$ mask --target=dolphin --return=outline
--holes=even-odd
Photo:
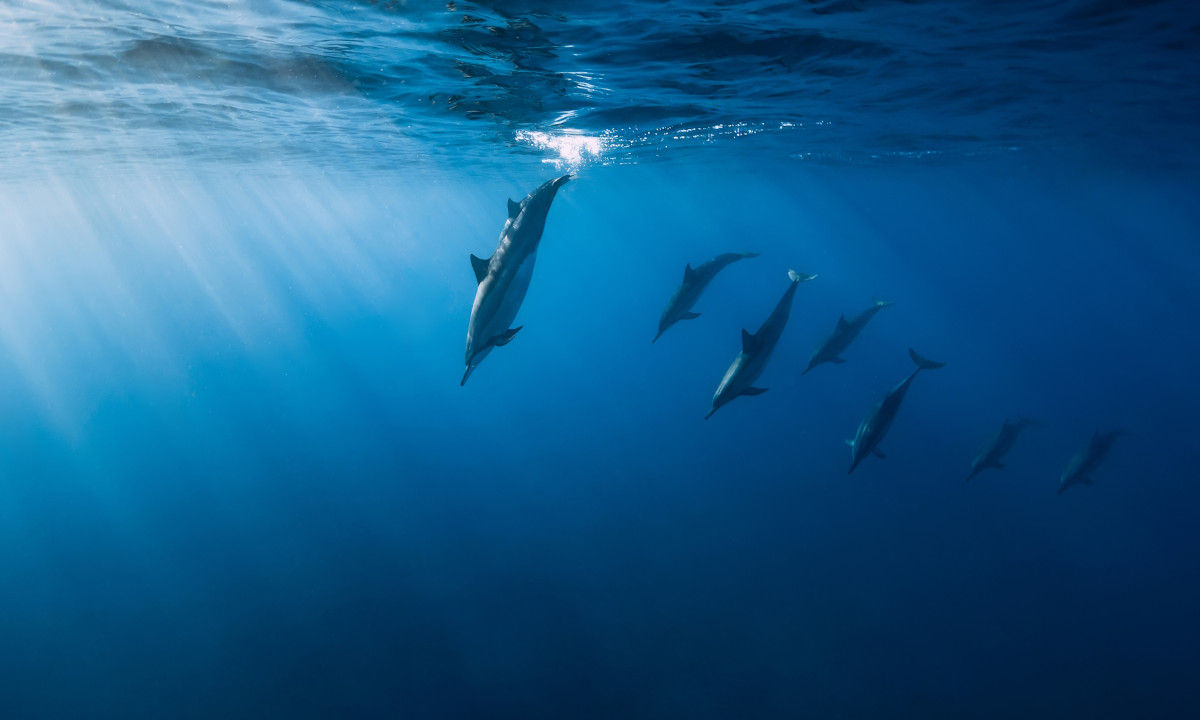
[[[1108,432],[1096,432],[1087,446],[1073,457],[1062,474],[1060,480],[1060,485],[1057,491],[1060,495],[1070,487],[1077,484],[1093,485],[1090,475],[1099,465],[1106,456],[1113,445],[1117,437],[1129,434],[1121,430],[1113,430]]]
[[[921,370],[930,370],[943,367],[945,363],[932,361],[924,358],[910,348],[909,355],[917,367],[901,382],[889,391],[885,397],[871,410],[858,427],[855,438],[847,441],[851,451],[851,462],[847,473],[852,473],[859,463],[870,453],[882,458],[886,456],[878,450],[878,445],[887,433],[912,382]]]
[[[1038,424],[1037,422],[1023,417],[1013,420],[1005,419],[1000,429],[980,452],[973,462],[966,480],[968,482],[983,470],[990,467],[1000,469],[1006,466],[1000,461],[1012,448],[1019,434],[1026,428]]]
[[[845,362],[840,356],[879,311],[893,304],[889,301],[877,300],[871,307],[856,316],[851,320],[847,321],[844,315],[840,316],[834,331],[814,351],[811,356],[807,367],[801,374],[805,374],[818,365],[827,362],[838,364]]]
[[[727,266],[741,259],[757,257],[759,253],[741,252],[739,253],[723,253],[693,269],[690,264],[686,265],[682,282],[671,298],[660,319],[657,333],[652,343],[656,341],[670,326],[681,320],[689,320],[699,317],[699,313],[690,312],[691,308],[717,274]]]
[[[518,312],[528,288],[547,214],[559,188],[573,177],[568,174],[542,184],[519,202],[508,199],[508,217],[500,234],[497,249],[489,259],[483,259],[471,254],[470,259],[478,284],[469,322],[466,344],[465,361],[466,367],[460,385],[464,385],[471,373],[493,348],[507,344],[522,327],[510,327]]]
[[[814,279],[816,275],[802,275],[790,269],[788,275],[791,283],[769,316],[754,335],[742,328],[742,350],[734,359],[725,374],[712,399],[712,407],[705,419],[710,417],[721,407],[741,395],[756,395],[766,392],[766,388],[752,387],[753,383],[763,371],[787,323],[796,289],[799,284]]]

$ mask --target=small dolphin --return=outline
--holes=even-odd
[[[742,350],[731,363],[713,397],[712,408],[705,419],[710,417],[721,407],[740,395],[756,395],[766,392],[766,388],[756,388],[751,385],[763,371],[787,323],[796,288],[800,283],[815,279],[816,275],[802,275],[793,270],[789,270],[790,285],[772,312],[756,333],[752,334],[742,328]]]
[[[840,356],[857,337],[875,315],[882,309],[893,305],[890,301],[877,300],[871,307],[856,316],[848,322],[844,315],[840,316],[835,329],[812,354],[807,367],[801,374],[805,374],[816,366],[826,362],[840,364],[846,362]]]
[[[966,480],[968,482],[983,470],[990,467],[1000,469],[1005,467],[1001,460],[1012,448],[1019,434],[1026,428],[1039,423],[1027,418],[1022,417],[1015,420],[1005,420],[997,433],[980,452],[973,462]]]
[[[867,454],[874,454],[880,458],[887,457],[878,450],[878,445],[887,433],[912,382],[921,370],[930,370],[943,367],[945,363],[932,361],[924,358],[910,348],[909,355],[917,367],[912,373],[896,386],[875,406],[858,427],[855,438],[847,441],[851,451],[851,461],[848,472],[852,472]]]
[[[471,373],[493,348],[507,344],[522,327],[510,327],[518,312],[528,288],[547,214],[559,188],[572,178],[569,174],[542,184],[519,202],[508,199],[508,216],[499,238],[497,249],[489,259],[482,259],[472,254],[470,258],[478,284],[469,322],[465,356],[466,369],[459,385],[464,385]]]
[[[671,298],[660,319],[657,333],[652,343],[656,341],[670,326],[681,320],[695,319],[699,314],[690,311],[714,277],[727,266],[741,259],[757,257],[759,253],[741,252],[721,254],[695,268],[686,264],[682,282]]]
[[[1060,485],[1057,491],[1060,495],[1070,487],[1077,484],[1093,485],[1090,475],[1099,465],[1106,456],[1113,445],[1117,437],[1129,434],[1121,430],[1114,430],[1107,432],[1096,432],[1087,446],[1073,457],[1062,474],[1060,480]]]

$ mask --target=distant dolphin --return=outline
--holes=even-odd
[[[1024,429],[1038,423],[1027,418],[1022,417],[1015,420],[1005,420],[1000,429],[980,452],[973,462],[966,480],[968,482],[983,470],[990,467],[1000,469],[1005,467],[1001,460],[1012,448],[1018,436]]]
[[[856,316],[848,322],[844,315],[840,316],[835,329],[812,354],[807,367],[802,373],[803,375],[818,365],[827,362],[838,364],[845,362],[840,356],[849,346],[870,321],[880,310],[894,304],[889,301],[877,300],[871,307]]]
[[[917,367],[912,373],[896,386],[875,406],[858,427],[855,438],[846,442],[851,448],[851,461],[848,472],[852,472],[867,454],[874,454],[880,458],[887,457],[878,450],[878,445],[887,433],[912,382],[921,370],[930,370],[943,367],[945,363],[932,361],[924,358],[910,348],[909,355]]]
[[[507,344],[522,327],[511,327],[528,289],[547,214],[559,188],[571,179],[572,175],[566,175],[542,184],[519,203],[508,199],[508,217],[501,232],[497,249],[487,261],[472,254],[470,258],[478,284],[469,322],[465,356],[466,368],[460,385],[464,385],[470,374],[493,348]]]
[[[765,367],[787,323],[797,284],[814,279],[816,275],[802,275],[793,270],[789,270],[790,285],[772,312],[756,333],[752,334],[742,329],[742,350],[731,363],[713,397],[712,408],[705,419],[710,417],[721,407],[740,395],[759,395],[767,389],[752,387],[752,383],[757,379]]]
[[[1117,437],[1128,434],[1120,429],[1107,432],[1096,432],[1087,446],[1073,457],[1061,475],[1059,487],[1057,493],[1061,494],[1070,487],[1077,484],[1092,485],[1091,474],[1106,456],[1113,445]]]
[[[660,318],[658,332],[652,342],[656,342],[663,332],[678,321],[697,318],[700,314],[689,311],[716,275],[727,266],[741,259],[757,257],[758,253],[742,252],[721,254],[695,268],[686,264],[682,282],[671,298]]]

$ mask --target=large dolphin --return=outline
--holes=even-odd
[[[1006,466],[1000,461],[1012,448],[1019,434],[1026,428],[1038,423],[1027,418],[1021,417],[1015,420],[1006,419],[999,430],[983,448],[973,462],[966,480],[968,482],[983,470],[990,467],[1000,469]]]
[[[493,348],[507,344],[521,328],[511,327],[528,289],[547,214],[559,188],[571,179],[571,175],[565,175],[542,184],[519,202],[508,199],[508,216],[499,238],[497,249],[489,259],[482,259],[472,254],[470,258],[478,283],[468,328],[465,357],[466,368],[460,385],[464,384],[474,369]]]
[[[787,323],[796,289],[800,283],[814,279],[817,275],[802,275],[793,270],[789,270],[790,285],[772,312],[756,333],[752,334],[742,328],[742,350],[731,363],[713,397],[711,409],[706,418],[710,417],[722,406],[741,395],[757,395],[765,392],[766,388],[756,388],[751,385],[763,371]]]
[[[886,456],[878,450],[878,445],[887,433],[912,382],[921,370],[930,370],[943,367],[945,363],[932,361],[924,358],[910,348],[909,355],[917,367],[901,382],[889,391],[885,397],[877,404],[860,424],[853,440],[846,441],[851,451],[851,461],[848,472],[853,472],[862,459],[870,453],[882,458]]]
[[[847,322],[844,315],[840,316],[835,329],[812,354],[807,367],[802,373],[803,375],[818,365],[827,362],[840,364],[846,361],[839,356],[844,352],[871,320],[880,310],[894,304],[889,301],[877,300],[872,306]]]
[[[1092,485],[1091,474],[1099,465],[1108,453],[1117,437],[1128,434],[1120,429],[1107,432],[1096,432],[1087,446],[1073,457],[1062,474],[1060,480],[1060,485],[1057,492],[1061,494],[1070,487],[1077,484]]]
[[[690,310],[716,275],[727,266],[741,259],[757,257],[759,253],[742,252],[721,254],[695,268],[686,264],[682,282],[671,298],[660,319],[657,333],[652,343],[656,341],[670,326],[681,320],[698,318],[700,313],[694,313]]]

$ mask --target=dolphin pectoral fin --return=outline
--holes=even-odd
[[[682,319],[687,320],[694,319],[700,317],[700,313],[689,312],[682,315]]]
[[[767,392],[768,388],[750,387],[744,390],[742,394],[748,396],[755,396]]]
[[[471,253],[470,260],[478,283],[481,283],[487,276],[490,263],[490,259],[482,259]]]
[[[509,218],[515,218],[520,212],[521,208],[520,203],[513,201],[511,198],[507,200],[507,209]]]
[[[852,448],[853,448],[855,444],[853,439],[848,439],[844,441],[846,445]]]
[[[846,362],[847,361],[843,358],[839,357],[834,357],[829,361],[835,364],[842,364]]]
[[[695,280],[695,272],[690,264],[686,264],[683,277],[683,283],[687,284]]]
[[[755,336],[744,328],[742,330],[742,342],[743,352],[749,353],[753,350],[755,343]]]
[[[844,331],[848,324],[846,320],[844,315],[840,315],[836,327],[836,331]]]
[[[876,448],[872,450],[872,454],[881,459],[886,459],[886,454]]]
[[[524,326],[517,326],[519,327],[509,329],[503,333],[495,337],[491,340],[491,344],[497,347],[503,346],[509,343],[515,335]]]

